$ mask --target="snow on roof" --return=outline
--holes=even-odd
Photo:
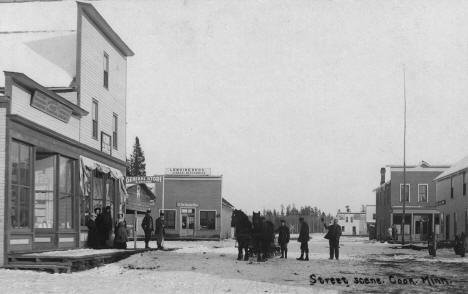
[[[465,157],[456,163],[451,166],[451,167],[443,172],[438,176],[433,180],[436,181],[447,177],[451,175],[462,171],[466,169],[468,169],[468,156]]]
[[[222,198],[222,204],[233,209],[235,208],[233,205],[224,198]]]
[[[1,3],[0,30],[0,71],[22,72],[42,85],[48,87],[67,87],[71,85],[76,74],[77,23],[78,7],[89,16],[116,47],[128,56],[134,55],[131,50],[112,29],[106,21],[92,5],[86,2],[64,1],[40,2]],[[4,87],[5,80],[0,77],[0,87]]]
[[[44,2],[10,3],[1,4],[0,35],[0,71],[8,71],[23,72],[44,86],[69,86],[76,74],[76,39],[77,9],[75,1],[66,1],[62,2]],[[5,86],[3,77],[0,81],[0,87]]]

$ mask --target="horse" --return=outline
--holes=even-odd
[[[253,212],[252,220],[253,224],[253,230],[252,235],[253,239],[254,249],[257,255],[257,261],[263,261],[267,259],[270,255],[271,251],[271,245],[274,241],[275,236],[274,227],[273,223],[269,221],[265,221],[263,217],[260,216],[260,212],[257,213]]]
[[[252,224],[249,219],[247,215],[241,210],[235,210],[232,212],[231,223],[231,227],[235,227],[235,237],[238,244],[238,256],[237,260],[242,260],[243,256],[243,249],[245,252],[244,259],[246,262],[249,258],[249,247],[251,240],[252,228]]]

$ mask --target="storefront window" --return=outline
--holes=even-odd
[[[110,206],[111,210],[111,215],[113,220],[115,220],[114,212],[115,192],[114,179],[110,178],[107,178],[106,183],[106,207],[109,206]]]
[[[104,193],[103,188],[104,180],[101,173],[94,171],[93,186],[92,192],[93,198],[93,209],[98,208],[98,207],[102,209],[102,213],[104,209],[103,205]]]
[[[30,208],[31,178],[31,147],[27,145],[16,142],[12,142],[11,145],[10,157],[11,171],[11,197],[10,204],[11,226],[14,228],[26,228],[30,226]]]
[[[73,182],[74,160],[61,156],[59,162],[59,198],[58,203],[59,207],[58,212],[58,222],[59,228],[64,229],[69,229],[73,228],[72,210],[73,188]]]
[[[215,228],[215,222],[216,212],[214,211],[200,211],[200,228],[203,229],[214,230]]]
[[[54,227],[54,196],[55,174],[55,155],[48,153],[36,152],[35,169],[35,185],[34,218],[34,227],[36,228],[49,229]]]

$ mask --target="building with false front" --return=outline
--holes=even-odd
[[[429,232],[434,232],[440,223],[439,218],[439,212],[436,206],[436,188],[433,180],[443,172],[449,168],[449,165],[444,165],[434,166],[423,161],[418,165],[406,166],[405,225],[404,231],[405,235],[405,241],[417,241],[426,240]],[[402,235],[401,226],[403,214],[404,181],[403,176],[403,166],[390,165],[381,169],[381,177],[380,186],[374,190],[376,193],[376,236],[378,240],[388,240],[391,236],[388,230],[395,223],[399,241],[402,239]]]
[[[441,221],[440,232],[439,238],[443,240],[454,240],[456,235],[460,235],[463,231],[467,236],[468,230],[468,198],[467,193],[468,171],[468,156],[458,162],[435,178],[436,191],[437,207],[439,209]]]
[[[2,4],[0,27],[0,69],[4,71],[4,77],[0,79],[0,266],[7,262],[8,254],[12,253],[83,247],[87,238],[86,217],[94,208],[110,206],[113,217],[123,209],[126,138],[126,77],[127,57],[134,54],[95,8],[91,4],[70,2],[36,2],[25,5],[21,3]]]
[[[211,170],[207,168],[169,168],[163,177],[162,182],[155,184],[156,204],[158,211],[156,217],[159,217],[160,213],[164,211],[166,224],[166,238],[183,239],[217,239],[229,237],[231,231],[230,222],[233,206],[228,202],[222,198],[222,175],[211,175]]]

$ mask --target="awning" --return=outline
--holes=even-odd
[[[80,166],[81,164],[80,173],[80,184],[83,195],[87,195],[87,189],[89,189],[89,180],[92,176],[91,172],[95,170],[104,174],[108,174],[112,178],[119,181],[120,190],[126,195],[127,193],[125,184],[125,180],[124,176],[121,171],[117,169],[83,156],[80,156]]]

